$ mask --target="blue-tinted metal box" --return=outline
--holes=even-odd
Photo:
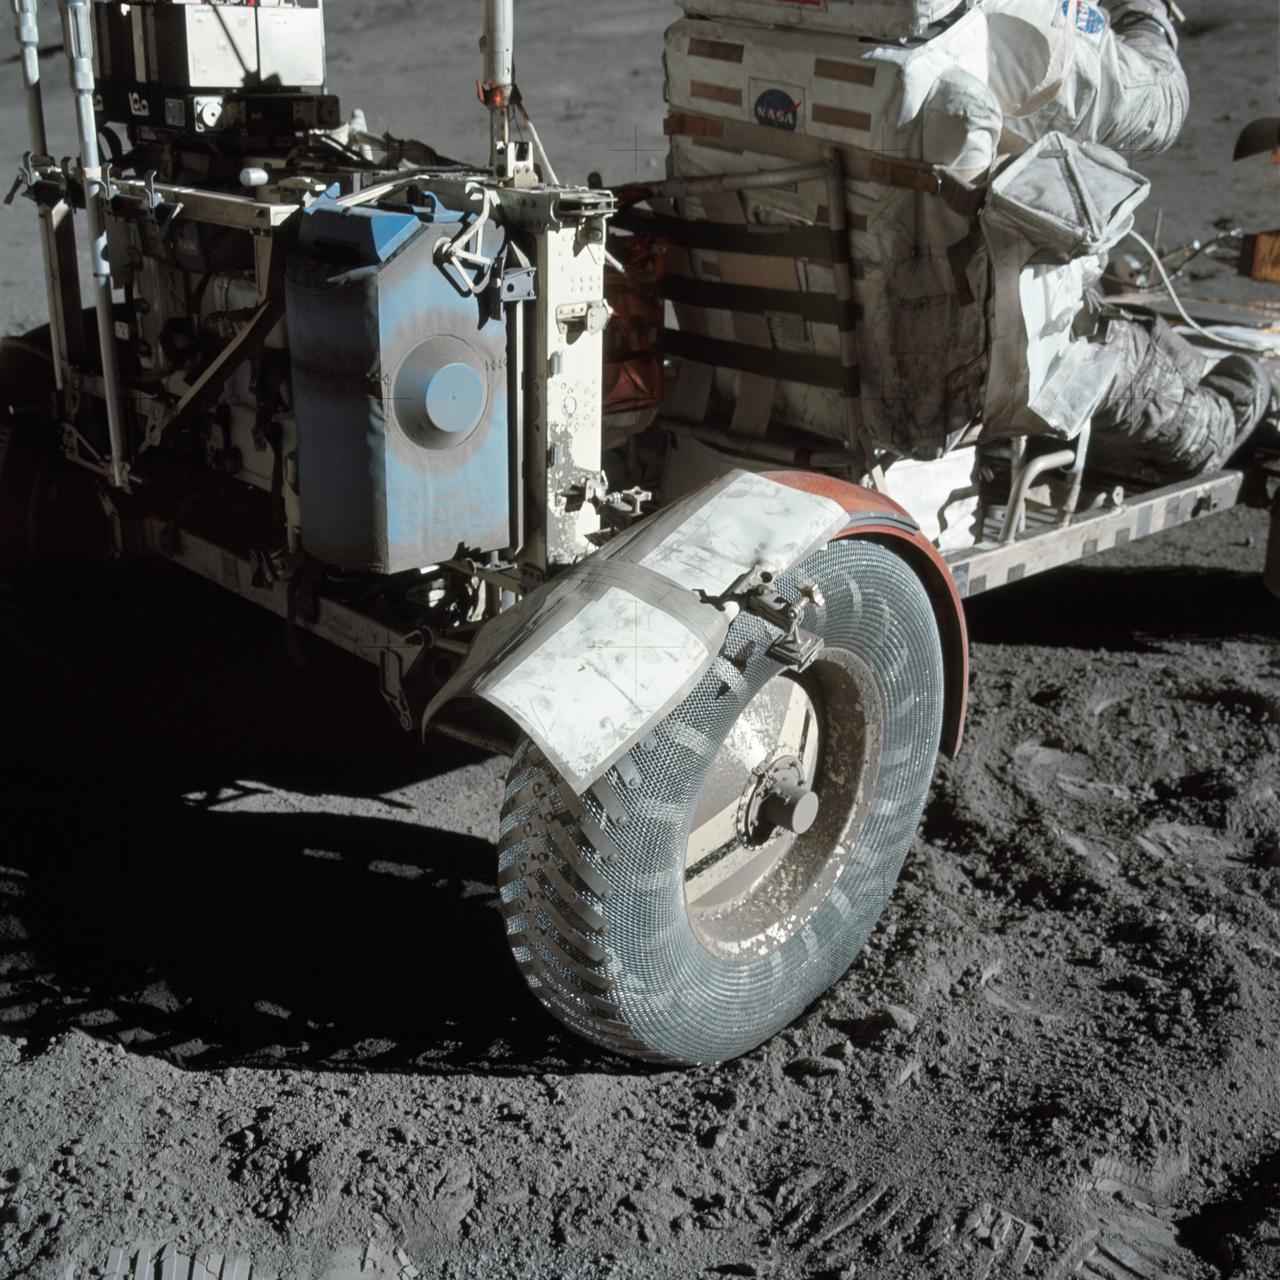
[[[432,258],[437,240],[454,234],[465,216],[431,197],[423,209],[346,208],[324,198],[303,213],[299,244],[288,265],[287,305],[296,419],[303,547],[318,559],[340,567],[392,573],[438,563],[459,554],[503,549],[512,543],[506,324],[491,316],[486,299],[461,296]],[[486,226],[485,252],[496,251],[501,230]]]

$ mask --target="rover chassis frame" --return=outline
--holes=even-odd
[[[125,541],[140,552],[157,554],[374,666],[381,694],[403,729],[417,727],[425,694],[413,692],[414,678],[428,662],[452,671],[469,650],[471,635],[466,628],[437,630],[406,614],[390,595],[353,601],[303,570],[275,578],[259,553],[232,546],[214,532],[195,528],[174,513],[140,510],[126,518],[134,533]],[[1280,500],[1280,458],[1268,458],[1246,469],[1232,469],[1128,496],[1104,508],[1081,512],[1062,524],[1053,512],[1028,513],[1026,531],[1007,541],[999,540],[1006,513],[1002,507],[989,507],[984,520],[984,538],[976,546],[944,555],[961,598],[969,598],[1240,506],[1265,507]],[[432,720],[433,729],[492,752],[509,752],[514,740],[510,729],[499,717],[483,716],[476,723],[462,724],[456,716],[445,714]],[[468,703],[469,717],[485,709],[475,701]]]

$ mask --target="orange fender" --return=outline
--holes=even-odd
[[[944,660],[945,700],[941,750],[953,758],[961,747],[967,708],[969,661],[967,625],[962,600],[946,562],[906,510],[882,493],[826,475],[800,471],[765,473],[774,481],[836,501],[849,513],[851,520],[842,537],[870,538],[883,542],[910,563],[929,594],[938,624]]]

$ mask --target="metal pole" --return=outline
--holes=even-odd
[[[514,87],[514,0],[485,0],[484,78],[483,87],[484,100],[491,113],[491,166],[497,169],[497,149],[509,142],[511,100]]]
[[[48,151],[40,78],[37,0],[11,0],[16,35],[19,46],[28,117],[28,145],[34,156],[46,156]],[[64,385],[64,366],[66,359],[66,322],[56,274],[58,260],[54,209],[41,205],[39,211],[41,245],[50,325],[50,342],[56,386],[61,391]],[[63,207],[60,211],[64,217],[68,211]]]
[[[1024,466],[1018,476],[1006,513],[999,540],[1003,544],[1011,542],[1025,526],[1026,502],[1030,488],[1039,477],[1049,471],[1071,466],[1076,462],[1077,455],[1074,450],[1061,450],[1049,454],[1037,456]]]
[[[862,428],[859,400],[860,386],[856,333],[856,312],[853,287],[853,272],[845,203],[845,169],[843,155],[835,146],[823,149],[827,167],[828,217],[842,380],[841,392],[845,410],[846,442],[850,450],[862,453],[864,478],[870,478],[876,488],[883,489],[883,472],[868,432]]]
[[[89,0],[60,0],[71,87],[75,102],[91,262],[111,455],[111,483],[118,488],[126,487],[126,442],[114,324],[112,286],[102,208],[104,190],[93,101],[95,88],[91,10]]]
[[[39,65],[39,37],[37,15],[37,0],[10,0],[15,20],[15,30],[21,53],[22,73],[26,92],[29,142],[33,152],[38,155],[47,155],[47,142],[44,120]]]

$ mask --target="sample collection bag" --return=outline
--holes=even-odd
[[[980,217],[994,275],[991,355],[984,418],[984,436],[1043,434],[1072,439],[1092,416],[1115,374],[1115,357],[1102,346],[1075,335],[1074,327],[1085,293],[1101,276],[1108,252],[1132,229],[1134,212],[1149,193],[1149,184],[1115,153],[1098,144],[1080,142],[1052,132],[1006,166],[993,181]]]

